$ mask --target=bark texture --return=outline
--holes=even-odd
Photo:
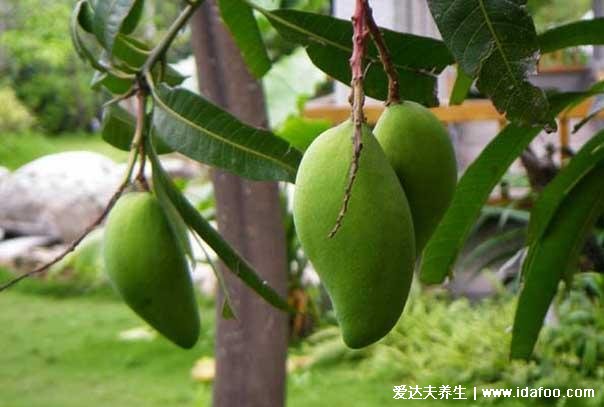
[[[287,347],[287,315],[271,307],[236,279],[221,264],[230,290],[238,320],[225,320],[221,318],[222,295],[218,295],[216,343],[215,348],[217,366],[213,394],[213,407],[254,406],[276,407],[284,405],[285,393],[285,363]],[[287,289],[287,266],[285,236],[277,184],[272,182],[256,182],[245,180],[223,171],[215,170],[213,176],[219,229],[223,236],[257,269],[264,279],[281,294],[285,296]],[[204,95],[242,120],[256,126],[266,126],[267,120],[263,91],[259,83],[249,73],[229,33],[221,22],[215,1],[207,0],[192,18],[192,44],[197,63],[200,88]]]

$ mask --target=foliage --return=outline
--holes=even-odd
[[[542,344],[549,344],[538,349],[538,360],[553,359],[556,354],[564,356],[559,358],[559,362],[588,376],[600,379],[604,378],[604,371],[602,367],[604,362],[604,313],[602,312],[604,280],[600,274],[587,273],[577,277],[568,291],[558,305],[560,323],[544,329]]]
[[[65,31],[58,28],[57,21],[68,21],[69,17],[71,2],[66,0],[48,2],[40,0],[9,0],[8,8],[3,17],[8,27],[0,37],[0,45],[6,53],[8,64],[5,69],[9,75],[10,83],[20,99],[37,116],[39,125],[45,130],[52,133],[90,128],[91,120],[95,117],[99,102],[99,97],[89,90],[88,70],[74,55],[70,41]]]
[[[325,82],[326,78],[324,74],[314,66],[302,48],[298,47],[289,54],[284,56],[274,63],[263,79],[263,85],[267,102],[267,111],[271,128],[275,129],[280,127],[289,118],[301,116],[303,107],[307,99],[313,96],[321,84]],[[293,82],[292,78],[297,78]]]
[[[504,292],[494,298],[473,304],[466,299],[447,300],[436,293],[413,293],[401,319],[390,335],[376,345],[361,351],[353,351],[344,347],[336,330],[325,328],[309,338],[305,351],[310,357],[310,369],[317,370],[352,362],[355,370],[363,371],[367,380],[374,378],[406,385],[437,386],[444,383],[487,388],[543,387],[564,389],[575,388],[596,388],[596,399],[587,400],[586,406],[598,406],[602,401],[602,378],[604,374],[601,365],[604,355],[601,308],[588,300],[583,291],[586,282],[577,285],[559,305],[559,326],[547,327],[536,351],[538,363],[521,361],[510,363],[506,347],[501,344],[509,344],[511,337],[508,327],[513,318],[515,303],[512,296]],[[586,343],[597,342],[595,359],[585,360]]]
[[[404,97],[431,106],[437,104],[435,93],[436,74],[456,62],[463,72],[455,97],[456,103],[461,103],[471,81],[477,79],[477,86],[511,122],[487,147],[463,176],[449,209],[424,252],[421,277],[425,282],[442,283],[449,274],[491,191],[512,164],[541,130],[555,130],[555,116],[569,107],[604,91],[602,82],[585,92],[549,95],[528,81],[540,54],[583,45],[601,44],[604,19],[573,23],[537,34],[534,21],[522,2],[428,0],[430,8],[444,41],[381,29],[385,47],[391,50],[390,61],[371,42],[367,47],[366,58],[356,65],[366,65],[365,94],[386,100],[388,84],[398,83],[384,73],[382,63],[400,76],[399,86]],[[118,99],[136,95],[140,102],[136,130],[131,136],[132,126],[121,126],[120,140],[130,140],[152,159],[156,174],[163,174],[148,135],[152,128],[166,145],[196,160],[250,179],[293,182],[302,152],[272,132],[250,126],[199,95],[177,88],[182,79],[166,64],[167,52],[184,24],[202,2],[188,2],[173,23],[159,39],[144,35],[136,24],[140,20],[141,0],[114,2],[79,0],[72,15],[70,31],[76,51],[96,71],[95,84]],[[268,72],[273,60],[260,33],[267,31],[263,21],[269,23],[283,39],[302,46],[314,64],[327,74],[344,83],[350,82],[349,58],[352,50],[353,23],[317,13],[283,7],[293,4],[274,1],[222,0],[220,9],[251,72],[259,78]],[[596,199],[602,188],[594,181],[584,185],[579,176],[562,191],[554,191],[565,202],[543,224],[545,232],[533,240],[530,233],[535,228],[529,224],[529,255],[525,264],[525,289],[522,293],[514,330],[514,340],[526,340],[526,325],[533,336],[524,350],[512,356],[528,357],[541,324],[539,317],[522,326],[522,314],[533,304],[539,304],[538,314],[548,307],[559,275],[572,275],[582,244],[601,208]],[[282,300],[228,244],[165,177],[156,178],[157,192],[176,208],[180,217],[214,248],[234,273],[271,304],[284,308]],[[546,264],[549,250],[554,250],[567,265],[556,273],[534,273],[533,266]],[[594,165],[586,179],[595,180],[603,160],[594,155]],[[555,219],[567,218],[566,207],[575,219],[579,229],[565,228],[569,224]],[[128,167],[132,170],[139,151],[134,147]],[[322,2],[307,2],[304,7],[321,7]],[[303,149],[305,144],[295,137],[287,136]],[[547,281],[549,293],[538,288]],[[540,206],[536,205],[533,213],[539,215]]]
[[[0,132],[20,132],[31,129],[34,124],[34,118],[28,110],[17,98],[14,91],[8,87],[0,88],[0,100],[3,102],[0,105]]]

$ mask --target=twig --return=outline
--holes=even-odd
[[[167,51],[177,34],[188,21],[203,0],[192,1],[188,0],[187,5],[170,27],[166,35],[152,51],[136,76],[139,80],[139,86],[136,90],[138,106],[136,129],[133,138],[126,174],[121,184],[112,196],[100,215],[90,224],[80,236],[76,239],[60,254],[51,261],[0,286],[0,292],[33,275],[41,273],[60,261],[68,254],[73,251],[90,232],[101,224],[124,191],[130,185],[132,174],[138,155],[141,154],[141,162],[139,172],[136,178],[144,188],[149,189],[144,175],[145,160],[144,143],[143,144],[145,120],[145,104],[147,93],[145,80],[152,86],[152,78],[151,71],[156,63],[164,58]],[[110,72],[121,77],[134,78],[134,75],[123,75],[118,72]],[[113,69],[110,67],[99,66],[101,71],[107,71]],[[114,103],[124,98],[124,97],[109,102]],[[132,95],[132,90],[128,92],[128,96]]]
[[[365,41],[368,34],[366,22],[366,0],[356,0],[356,6],[352,21],[354,33],[353,36],[353,52],[350,59],[350,63],[352,74],[350,102],[352,106],[352,120],[354,125],[353,144],[353,155],[349,171],[348,183],[345,190],[344,199],[343,203],[333,228],[329,234],[329,238],[333,238],[341,226],[351,198],[353,185],[358,172],[361,153],[363,147],[362,140],[362,128],[365,121],[363,110],[365,96],[363,86],[363,62],[365,50]]]
[[[137,120],[137,125],[133,142],[132,149],[138,149],[140,160],[138,172],[135,179],[145,191],[149,191],[149,186],[145,176],[145,171],[146,157],[144,137],[145,133],[145,119],[141,120]],[[143,90],[142,90],[137,93],[137,118],[144,118],[146,113],[145,109],[146,95]],[[134,140],[138,140],[136,146]]]
[[[126,172],[122,181],[99,216],[73,241],[69,245],[64,251],[47,263],[35,269],[21,275],[5,283],[0,286],[0,293],[27,278],[45,271],[60,261],[66,256],[77,248],[84,238],[102,223],[119,198],[130,184],[133,170],[139,153],[138,146],[142,144],[144,124],[145,118],[144,114],[137,114],[137,119],[136,128],[131,149]],[[137,93],[138,107],[138,111],[144,112],[144,105],[146,96],[141,92]]]
[[[391,55],[385,42],[381,32],[373,17],[373,12],[367,0],[363,0],[365,7],[365,20],[369,31],[378,50],[379,56],[385,71],[388,77],[388,98],[386,102],[387,107],[388,105],[400,103],[399,77],[398,73],[393,64],[391,59]]]
[[[25,279],[33,275],[38,274],[43,272],[60,261],[68,254],[73,251],[90,232],[100,225],[115,203],[129,184],[129,180],[121,184],[118,189],[111,198],[101,214],[97,218],[93,223],[88,226],[82,234],[67,247],[64,251],[49,262],[33,270],[19,276],[0,286],[0,292],[5,290]]]
[[[172,24],[169,28],[167,33],[158,44],[151,52],[145,63],[140,70],[144,73],[152,70],[156,62],[164,57],[166,52],[182,27],[185,25],[201,3],[203,3],[203,0],[198,0],[194,2],[189,1],[187,5]]]

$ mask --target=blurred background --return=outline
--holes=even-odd
[[[527,222],[527,198],[542,186],[538,180],[552,173],[604,123],[597,119],[574,131],[594,105],[584,105],[560,119],[559,133],[540,135],[493,192],[456,268],[457,279],[441,288],[425,288],[415,284],[403,317],[388,338],[359,352],[343,346],[329,300],[296,240],[290,208],[290,187],[281,186],[288,254],[289,301],[305,315],[290,319],[287,392],[289,406],[371,406],[392,403],[394,385],[581,388],[595,388],[597,397],[571,405],[604,406],[604,288],[603,221],[593,242],[593,252],[581,264],[583,271],[551,309],[532,362],[508,361],[510,333]],[[73,4],[71,0],[0,0],[0,281],[51,260],[97,216],[118,184],[128,154],[107,144],[101,137],[102,105],[110,96],[96,89],[91,69],[79,60],[69,39],[68,22]],[[215,280],[210,259],[198,248],[194,274],[202,311],[202,339],[191,352],[179,351],[144,325],[114,294],[104,275],[100,255],[102,229],[91,234],[78,249],[40,278],[30,279],[0,295],[0,406],[16,407],[91,406],[189,406],[210,404],[214,374]],[[332,81],[312,65],[303,49],[284,41],[261,16],[257,16],[274,65],[263,80],[270,128],[302,150],[308,141],[340,119],[346,108],[348,89]],[[448,125],[457,153],[460,175],[506,122],[476,90],[462,106],[449,106],[448,98],[456,76],[455,69],[445,71],[438,80],[441,106],[434,111]],[[604,55],[599,48],[583,47],[543,56],[531,80],[545,88],[583,90],[602,77]],[[164,166],[206,218],[214,220],[215,204],[208,169],[175,153],[162,156]],[[377,23],[395,30],[438,37],[424,0],[374,0]],[[527,2],[539,32],[567,22],[602,15],[600,0],[536,0]],[[156,41],[178,13],[179,3],[147,0],[140,34],[150,41]],[[263,0],[266,6],[289,7],[350,18],[352,2],[348,0]],[[188,78],[183,85],[196,92],[198,85],[188,29],[176,41],[169,59]],[[570,405],[568,400],[499,401],[500,406]],[[442,402],[416,401],[417,406],[438,406]]]

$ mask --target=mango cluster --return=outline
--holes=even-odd
[[[309,146],[301,162],[296,181],[294,200],[294,221],[301,244],[320,277],[331,299],[341,328],[344,341],[350,348],[360,348],[376,342],[388,333],[396,323],[403,311],[412,281],[415,262],[449,205],[455,189],[457,174],[456,160],[453,147],[445,128],[429,110],[419,104],[408,101],[386,107],[373,132],[365,126],[362,132],[362,149],[357,173],[351,192],[347,210],[339,229],[333,237],[329,236],[342,207],[352,159],[353,122],[347,121],[324,132]]]
[[[181,244],[182,236],[176,236],[175,231],[162,207],[154,195],[148,192],[136,192],[127,194],[120,198],[107,219],[103,244],[103,255],[106,271],[115,289],[130,308],[160,333],[177,345],[184,348],[191,348],[197,342],[200,331],[200,320],[185,251]]]

